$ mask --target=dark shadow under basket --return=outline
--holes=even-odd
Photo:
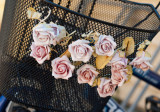
[[[47,22],[55,22],[58,20],[57,24],[64,26],[69,33],[76,31],[71,42],[80,38],[83,33],[91,31],[97,31],[102,34],[109,35],[113,36],[117,44],[117,48],[121,47],[122,42],[125,37],[133,37],[135,40],[135,49],[137,49],[138,45],[146,39],[151,40],[157,34],[160,23],[159,16],[153,6],[149,5],[141,4],[142,5],[129,2],[125,2],[114,0],[54,0],[54,2],[47,0],[6,0],[6,2],[2,27],[0,38],[0,56],[1,60],[0,69],[0,92],[7,98],[15,102],[24,104],[27,106],[31,106],[36,108],[63,112],[61,111],[74,112],[100,112],[109,99],[111,97],[104,98],[100,98],[97,92],[96,87],[91,87],[87,84],[78,84],[77,80],[76,73],[73,74],[73,77],[68,80],[55,80],[51,73],[51,62],[47,60],[44,64],[40,65],[31,57],[29,56],[30,52],[28,52],[30,48],[31,44],[33,40],[32,35],[32,28],[39,22],[37,21],[28,19],[26,13],[28,7],[34,7],[38,11],[42,12],[47,15],[47,10],[42,7],[47,6],[51,8],[52,12],[50,16],[47,20]],[[54,53],[53,58],[60,56],[68,47],[55,46],[59,54]],[[101,70],[102,76],[108,75],[108,78],[111,74],[110,71],[110,67],[105,66],[105,69]],[[92,57],[89,63],[95,65],[95,59]],[[132,59],[135,57],[135,53],[128,58]]]

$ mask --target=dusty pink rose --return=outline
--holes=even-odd
[[[112,36],[108,35],[109,36],[105,35],[101,35],[100,34],[99,39],[95,45],[96,51],[97,54],[100,55],[109,56],[113,55],[114,51],[114,50],[116,47],[116,43],[114,42],[114,38]]]
[[[31,49],[32,51],[30,55],[31,56],[36,59],[36,61],[40,64],[42,64],[45,60],[49,60],[50,58],[49,51],[50,53],[50,47],[49,46],[45,46],[35,45],[34,41],[33,43],[32,41]]]
[[[145,52],[143,51],[142,55],[138,57],[138,56],[133,59],[131,63],[130,61],[130,65],[132,65],[136,67],[137,68],[139,68],[143,70],[144,71],[148,70],[151,66],[152,68],[152,66],[149,62],[151,58],[149,57],[145,57]]]
[[[87,83],[92,86],[93,83],[97,75],[100,74],[96,71],[96,67],[95,69],[92,65],[86,64],[84,65],[77,70],[78,79],[78,83],[81,83],[79,84],[83,83]]]
[[[58,27],[59,32],[56,37],[55,40],[57,42],[61,42],[59,41],[64,37],[66,37],[66,30],[64,26],[58,25],[57,24]],[[56,24],[52,23],[53,24],[49,24],[49,26],[55,29],[57,28],[55,26]],[[56,43],[54,44],[54,43],[53,41],[53,45],[55,45],[56,45]]]
[[[68,56],[64,56],[60,58],[60,57],[54,59],[51,64],[52,68],[52,76],[53,76],[57,79],[64,79],[68,80],[68,78],[72,77],[72,74],[74,70],[75,66],[73,66],[67,57]]]
[[[112,67],[112,69],[120,70],[126,68],[127,66],[128,59],[124,57],[120,57],[119,54],[119,52],[115,53],[115,54],[110,62],[110,63]]]
[[[112,84],[112,83],[111,79],[102,78],[99,80],[101,80],[100,84],[97,89],[98,92],[101,98],[102,97],[112,96],[115,91],[116,85]]]
[[[113,84],[120,86],[122,86],[127,79],[127,74],[128,76],[127,72],[127,69],[124,69],[116,70],[112,68],[111,69],[112,74],[111,79]]]
[[[66,36],[66,31],[64,27],[59,25],[53,24],[55,23],[48,24],[42,23],[44,24],[39,24],[33,28],[33,38],[35,42],[36,45],[49,45],[51,44],[56,45],[57,42],[62,38]]]
[[[78,40],[69,45],[69,51],[71,54],[72,60],[75,61],[79,61],[88,62],[90,58],[92,55],[93,51],[92,47],[88,45],[90,42],[86,40]]]

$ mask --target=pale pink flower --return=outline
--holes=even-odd
[[[36,61],[40,64],[42,64],[45,60],[49,60],[50,58],[50,53],[49,55],[50,51],[50,47],[46,45],[43,46],[37,45],[36,46],[34,42],[32,42],[31,49],[32,50],[30,56],[31,56],[36,59]]]
[[[149,61],[152,59],[150,57],[146,57],[145,54],[144,50],[141,56],[139,56],[135,57],[132,61],[131,63],[130,61],[130,65],[132,65],[136,67],[137,68],[139,68],[143,70],[144,71],[148,70],[151,66],[152,68],[152,66]]]
[[[102,78],[99,80],[101,80],[100,84],[97,89],[98,92],[101,98],[102,97],[112,96],[115,91],[116,85],[112,84],[112,83],[111,79]]]
[[[116,85],[121,86],[123,85],[126,80],[127,82],[128,77],[127,79],[128,74],[127,73],[127,69],[124,69],[116,70],[112,68],[111,69],[112,74],[111,77],[112,83]]]
[[[71,54],[72,60],[75,61],[79,61],[88,62],[92,55],[93,51],[92,47],[88,45],[90,42],[86,40],[78,40],[69,45],[69,49],[68,49]]]
[[[99,39],[95,45],[96,51],[97,54],[100,55],[109,56],[113,55],[114,51],[114,50],[116,47],[116,43],[114,42],[114,38],[112,36],[108,35],[109,36],[105,35],[101,35],[100,34]]]
[[[127,66],[128,59],[124,57],[120,57],[119,54],[119,52],[115,53],[115,54],[110,62],[110,63],[112,67],[112,69],[120,70],[126,68]]]
[[[57,41],[58,43],[60,39],[66,36],[66,31],[64,27],[59,25],[57,25],[53,23],[49,24],[44,23],[40,24],[39,24],[33,28],[33,38],[35,42],[36,45],[52,45],[50,44],[56,45],[57,43]]]
[[[95,69],[92,65],[86,64],[84,65],[77,70],[78,79],[78,83],[81,83],[79,84],[83,83],[87,83],[92,86],[93,83],[97,75],[100,74],[96,71],[96,67]]]
[[[67,56],[63,56],[63,57],[60,58],[60,57],[54,59],[51,64],[52,68],[52,76],[53,76],[57,79],[64,79],[68,80],[68,78],[72,77],[72,74],[75,68],[76,67],[72,65]]]

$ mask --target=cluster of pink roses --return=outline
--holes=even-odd
[[[98,88],[97,87],[98,92],[101,97],[112,96],[115,90],[116,86],[121,86],[125,83],[124,82],[128,80],[127,75],[128,77],[128,69],[126,69],[128,61],[128,59],[124,57],[120,57],[119,51],[118,53],[117,51],[110,62],[112,75],[111,74],[111,79],[101,78],[101,82]],[[145,71],[149,69],[149,68],[153,66],[149,63],[150,58],[145,56],[145,52],[143,50],[142,55],[138,56],[131,62],[129,64],[134,66],[138,68],[140,68]]]
[[[69,49],[68,49],[71,54],[72,60],[75,61],[83,61],[84,63],[89,61],[90,57],[91,57],[93,52],[94,52],[91,46],[89,46],[89,43],[91,43],[87,40],[78,40],[69,45]],[[98,55],[109,56],[113,55],[114,51],[114,50],[116,47],[116,42],[115,44],[114,39],[113,37],[109,35],[110,36],[104,35],[100,35],[98,40],[95,45],[96,52]]]
[[[31,56],[35,58],[39,64],[42,64],[45,60],[49,60],[50,58],[49,54],[50,50],[50,49],[49,45],[54,44],[52,45],[56,45],[56,41],[57,43],[59,39],[64,36],[64,33],[61,31],[65,29],[64,28],[60,28],[55,24],[40,24],[33,29],[33,37],[34,41],[31,46],[32,52],[31,51]],[[71,54],[72,60],[75,61],[82,61],[85,63],[89,61],[94,51],[90,45],[88,44],[91,43],[87,40],[78,40],[69,45],[69,49],[68,50]],[[68,80],[71,76],[72,78],[72,74],[75,68],[75,66],[71,64],[71,63],[67,56],[64,55],[64,56],[56,58],[52,61],[52,76],[53,76],[57,79],[64,79]],[[96,50],[96,52],[98,55],[102,55],[109,56],[113,55],[116,44],[114,41],[113,37],[104,35],[100,35],[99,39],[95,46]],[[92,86],[95,79],[98,75],[99,74],[93,66],[88,64],[86,64],[82,66],[77,70],[78,79],[78,83],[87,83]],[[111,84],[111,81],[107,81],[107,83],[108,85],[104,87],[111,88],[115,88],[115,86],[112,87],[110,84]],[[105,80],[103,85],[102,82],[104,81],[101,81],[101,86],[106,85],[106,81]],[[98,88],[98,92],[99,91],[102,89]],[[61,35],[59,34],[62,33]]]
[[[115,54],[110,62],[111,68],[111,70],[112,74],[110,79],[103,78],[99,79],[101,80],[101,82],[97,89],[99,94],[101,97],[112,96],[115,90],[116,86],[122,86],[123,84],[127,79],[127,71],[126,66],[127,68],[127,63],[128,59],[124,57],[120,57],[119,54],[119,52],[115,53]]]
[[[49,60],[50,58],[50,47],[48,46],[53,45],[55,46],[60,40],[62,38],[66,36],[66,31],[64,27],[59,25],[57,25],[53,23],[48,24],[44,23],[40,23],[42,24],[39,24],[33,28],[33,38],[34,42],[32,42],[31,49],[32,51],[30,55],[31,56],[36,59],[36,61],[40,64],[42,64],[45,60]]]
[[[106,56],[113,56],[112,60],[110,62],[111,69],[112,75],[110,79],[104,78],[100,78],[100,83],[98,86],[97,90],[100,96],[103,97],[112,96],[115,90],[116,86],[122,86],[124,82],[128,80],[127,77],[127,71],[126,66],[127,68],[128,59],[124,57],[121,57],[118,51],[114,54],[114,49],[116,48],[116,44],[113,37],[109,35],[110,36],[104,35],[100,35],[97,42],[95,44],[95,51],[97,55]],[[50,45],[54,45],[55,46],[62,38],[66,36],[66,31],[64,27],[53,23],[50,24],[42,23],[33,28],[33,36],[34,42],[32,42],[31,49],[32,51],[30,55],[31,56],[36,59],[36,61],[40,64],[42,64],[45,60],[49,60],[50,58]],[[89,61],[94,51],[92,47],[89,44],[91,43],[87,40],[80,40],[80,39],[76,41],[69,45],[68,50],[70,52],[72,60],[75,61],[81,61],[85,63]],[[72,75],[74,71],[75,67],[70,61],[67,56],[64,55],[64,56],[56,58],[51,62],[52,70],[52,76],[53,76],[57,79],[64,79],[68,80]],[[92,86],[97,76],[98,76],[99,72],[96,71],[96,68],[91,65],[87,64],[82,65],[77,71],[77,76],[78,83],[87,83]],[[130,64],[135,66],[144,70],[148,69],[151,65],[149,63],[149,59],[143,56],[146,55],[143,53],[141,57],[136,57]]]
[[[64,55],[64,56],[56,58],[52,61],[52,65],[51,63],[53,69],[52,70],[52,76],[53,76],[57,79],[64,79],[68,80],[71,76],[72,78],[72,74],[75,68],[75,67],[76,66],[72,65],[67,56]],[[87,83],[91,85],[93,84],[94,80],[99,73],[96,71],[96,67],[95,69],[92,65],[86,64],[82,66],[77,70],[78,79],[78,83]]]
[[[85,63],[89,61],[94,51],[90,45],[88,44],[91,43],[87,40],[78,40],[69,45],[68,51],[70,52],[72,60],[75,61],[81,61]],[[67,79],[71,77],[72,76],[71,74],[73,71],[75,67],[74,67],[66,56],[64,56],[60,58],[60,57],[57,58],[52,61],[52,69],[53,67],[52,75],[56,78]],[[99,38],[99,39],[95,46],[96,46],[96,51],[98,54],[102,54],[108,56],[109,56],[113,55],[115,47],[116,47],[116,43],[114,41],[113,37],[104,35],[101,35]],[[88,64],[85,64],[77,70],[78,79],[78,83],[87,83],[91,85],[92,85],[97,75],[99,74],[93,66]]]
[[[124,57],[120,57],[119,51],[118,53],[117,51],[110,62],[112,75],[111,74],[111,79],[101,78],[101,82],[98,88],[97,87],[98,92],[101,97],[112,96],[115,90],[116,86],[121,86],[125,83],[124,82],[128,80],[127,75],[128,77],[127,71],[128,73],[128,69],[126,69],[128,61],[128,59]],[[149,68],[153,66],[149,63],[150,58],[145,56],[145,52],[143,50],[142,55],[138,56],[131,62],[130,61],[130,65],[132,65],[138,68],[140,68],[145,71],[149,69]]]
[[[111,79],[113,84],[115,84],[119,86],[122,86],[123,84],[127,79],[127,68],[126,70],[128,59],[124,57],[120,57],[119,54],[119,52],[118,52],[116,53],[115,54],[112,59],[110,63],[111,63],[111,70],[112,74]]]
[[[89,61],[93,53],[96,53],[96,55],[104,56],[105,58],[111,56],[112,58],[108,65],[109,66],[111,66],[111,74],[112,72],[111,78],[106,78],[104,77],[99,79],[101,83],[97,82],[98,87],[97,90],[101,98],[102,97],[112,96],[117,86],[122,86],[128,79],[129,71],[127,67],[128,61],[126,57],[122,55],[120,57],[120,51],[117,51],[114,55],[114,51],[117,45],[114,41],[113,37],[109,35],[100,35],[99,37],[94,40],[95,41],[94,50],[92,49],[94,48],[89,45],[91,41],[85,40],[77,40],[71,44],[69,45],[68,50],[70,52],[72,60],[75,61],[80,61],[86,63]],[[66,31],[65,27],[52,23],[48,24],[44,23],[40,23],[33,28],[33,38],[34,42],[32,42],[31,49],[32,50],[30,56],[31,56],[40,64],[41,64],[46,60],[50,60],[51,45],[56,45],[60,42],[62,38],[66,37]],[[51,61],[52,71],[52,76],[53,76],[57,79],[63,79],[68,80],[71,76],[72,78],[72,73],[74,72],[75,66],[70,62],[69,58],[65,55],[64,56],[55,58]],[[97,72],[96,68],[89,64],[83,64],[77,71],[77,79],[79,84],[86,83],[87,83],[91,86],[93,86],[95,80],[99,73],[100,72]],[[146,52],[142,51],[141,54],[136,57],[130,64],[145,71],[149,69],[152,65],[149,63],[150,59],[151,58],[146,56]],[[36,12],[34,8],[29,8],[28,13],[28,17],[33,19],[33,16],[32,12],[33,13],[38,14],[38,17],[34,19],[38,19],[41,15],[40,13]],[[101,68],[96,67],[99,69]]]

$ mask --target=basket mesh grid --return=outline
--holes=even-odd
[[[30,51],[31,42],[33,42],[32,33],[32,28],[39,22],[35,20],[31,20],[27,19],[26,11],[28,7],[34,7],[38,11],[44,13],[44,16],[47,15],[47,10],[42,7],[47,6],[51,8],[52,12],[46,22],[57,22],[57,24],[64,26],[69,33],[70,33],[76,30],[76,33],[74,34],[71,42],[81,38],[81,34],[91,31],[97,31],[102,34],[109,35],[113,36],[117,44],[117,48],[121,47],[122,42],[125,37],[133,37],[135,41],[135,45],[136,49],[140,43],[147,39],[151,40],[156,35],[160,22],[152,8],[148,6],[132,4],[114,0],[57,0],[51,1],[46,2],[42,0],[7,0],[6,5],[1,34],[0,36],[1,40],[0,45],[0,56],[1,60],[0,69],[0,92],[5,95],[8,99],[18,103],[20,103],[37,108],[55,111],[55,112],[59,111],[78,112],[100,112],[110,97],[104,98],[100,98],[97,92],[96,87],[91,87],[87,84],[78,84],[76,74],[74,71],[73,77],[68,80],[62,80],[60,79],[56,80],[52,77],[51,72],[51,62],[46,60],[44,64],[40,65],[30,56]],[[61,55],[67,48],[67,46],[63,47],[57,45],[55,48],[58,52],[58,55],[54,52],[52,53],[53,55],[51,59],[53,59]],[[110,77],[110,67],[106,66],[101,72],[101,76],[106,76]],[[145,18],[150,12],[151,14],[145,21],[140,24],[136,26],[135,25]],[[88,63],[94,65],[95,65],[95,59],[93,56]],[[132,60],[135,56],[135,53],[128,57]],[[76,71],[82,64],[76,67]],[[67,8],[67,9],[60,7],[62,6]],[[133,28],[134,25],[137,28]],[[60,6],[55,5],[59,4]],[[67,10],[69,9],[73,11]]]

